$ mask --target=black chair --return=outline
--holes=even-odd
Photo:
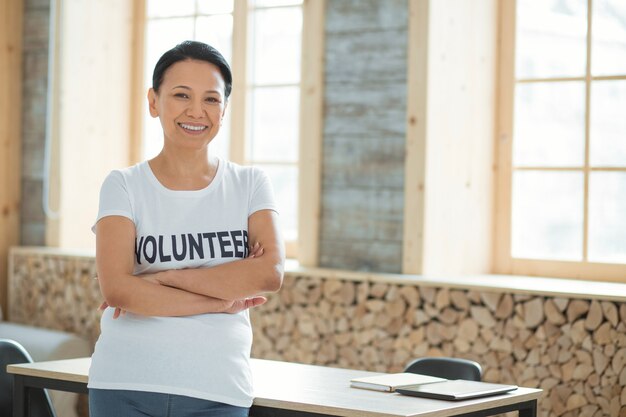
[[[459,358],[439,357],[424,357],[413,360],[405,369],[404,372],[415,373],[449,379],[462,379],[467,380],[480,381],[482,376],[482,370],[480,364],[474,361]]]
[[[7,339],[0,339],[0,416],[11,416],[13,412],[13,375],[6,372],[7,365],[19,363],[31,363],[33,360],[23,346],[13,340]],[[47,392],[42,389],[30,389],[29,402],[29,417],[56,417]]]

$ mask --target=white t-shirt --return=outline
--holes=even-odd
[[[265,209],[276,210],[271,184],[265,174],[257,168],[240,166],[221,159],[214,179],[205,189],[194,191],[176,191],[165,188],[154,175],[147,161],[125,169],[112,171],[101,186],[98,220],[111,215],[125,216],[134,222],[136,229],[134,274],[151,273],[163,270],[185,268],[206,268],[243,258],[247,255],[247,239],[248,217],[256,211]],[[253,396],[249,359],[252,339],[248,309],[236,314],[204,314],[181,317],[149,317],[129,313],[113,320],[113,308],[106,308],[101,320],[101,334],[96,345],[89,374],[88,388],[133,390],[175,394],[221,402],[243,407],[251,407]]]

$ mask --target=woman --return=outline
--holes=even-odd
[[[100,337],[96,345],[89,376],[90,417],[131,416],[245,416],[252,402],[252,387],[249,360],[252,338],[248,309],[266,302],[261,293],[277,291],[282,283],[284,252],[278,229],[276,208],[268,178],[257,168],[239,166],[211,155],[208,146],[220,129],[231,89],[232,78],[229,66],[219,52],[205,43],[186,41],[165,53],[156,64],[148,97],[150,115],[160,118],[165,144],[157,157],[128,168],[111,172],[102,185],[99,211],[95,226],[97,246],[96,259],[100,288],[105,300]]]

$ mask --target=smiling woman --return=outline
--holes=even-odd
[[[229,66],[218,51],[203,43],[186,41],[165,53],[156,65],[148,99],[151,116],[160,118],[164,145],[157,157],[128,168],[111,172],[102,185],[98,217],[95,226],[97,272],[105,309],[101,322],[102,332],[96,346],[89,375],[90,415],[94,417],[117,415],[160,415],[164,408],[173,416],[203,415],[212,416],[245,416],[252,402],[249,358],[252,339],[248,308],[263,304],[267,300],[261,294],[278,290],[282,282],[284,258],[272,188],[266,175],[257,168],[240,166],[210,154],[209,146],[219,132],[231,89],[232,79]],[[176,364],[176,367],[154,365],[157,358],[160,364]]]

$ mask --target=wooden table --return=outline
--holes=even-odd
[[[352,378],[376,375],[370,372],[256,359],[252,359],[255,399],[250,415],[260,417],[269,416],[318,417],[322,415],[333,416],[386,417],[398,416],[406,417],[487,416],[517,410],[520,417],[536,417],[537,401],[542,391],[538,389],[522,388],[506,394],[478,399],[454,402],[404,396],[397,394],[350,388],[348,383]],[[87,387],[90,358],[76,359],[26,364],[9,365],[6,370],[14,376],[15,384],[13,417],[26,417],[28,392],[30,388],[44,388],[83,393],[88,393]]]

